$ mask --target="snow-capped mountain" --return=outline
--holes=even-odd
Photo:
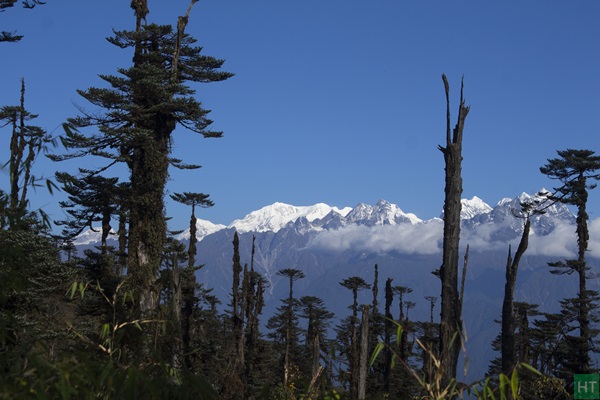
[[[474,229],[479,226],[488,226],[490,234],[489,239],[495,241],[509,241],[520,236],[523,230],[524,222],[523,215],[521,211],[521,204],[526,203],[535,202],[540,205],[538,208],[542,209],[544,213],[534,213],[531,218],[531,233],[540,236],[545,236],[551,233],[559,224],[571,224],[575,223],[575,217],[571,212],[564,204],[548,202],[546,197],[539,194],[546,191],[543,189],[538,193],[531,195],[524,193],[514,198],[505,198],[499,201],[489,212],[477,214],[467,220],[463,221],[463,225],[468,229]]]
[[[384,200],[380,200],[374,205],[360,203],[353,208],[349,207],[338,208],[321,203],[310,206],[295,206],[278,202],[247,214],[244,218],[236,220],[227,226],[200,219],[196,223],[198,241],[224,229],[236,229],[239,233],[254,232],[278,232],[287,226],[293,226],[304,234],[315,233],[323,231],[330,232],[353,226],[377,227],[409,225],[415,227],[413,239],[423,235],[434,234],[433,229],[439,229],[440,219],[422,220],[414,214],[405,212],[396,205]],[[508,242],[519,237],[523,228],[523,219],[518,217],[521,203],[535,201],[543,203],[545,198],[539,194],[531,195],[524,193],[514,198],[503,198],[493,208],[476,196],[469,199],[462,199],[461,221],[467,236],[476,236],[475,230],[485,231],[482,237],[488,241]],[[537,214],[532,217],[532,234],[547,235],[553,231],[559,223],[574,223],[575,217],[564,204],[557,203],[544,207],[544,214]],[[84,231],[75,241],[75,245],[87,245],[100,241],[100,231]],[[189,228],[176,237],[180,240],[189,240]]]
[[[308,221],[312,221],[323,218],[332,211],[342,216],[344,216],[350,212],[352,208],[348,207],[341,209],[323,203],[319,203],[312,206],[295,206],[283,203],[277,202],[273,204],[252,212],[247,215],[242,219],[235,220],[229,226],[229,228],[234,228],[239,232],[260,232],[271,231],[276,232],[290,222],[294,222],[301,217],[305,217]]]
[[[94,227],[94,229],[89,229],[84,231],[72,241],[75,246],[79,246],[93,244],[101,242],[102,232],[101,227]],[[108,240],[112,239],[116,239],[117,232],[115,230],[111,230],[108,237]]]
[[[361,203],[351,210],[346,216],[346,223],[355,223],[361,225],[373,226],[388,225],[396,225],[402,223],[410,223],[415,224],[423,221],[416,216],[416,215],[404,212],[396,205],[383,200],[379,200],[374,207],[363,203]]]
[[[461,220],[467,220],[479,215],[488,213],[494,209],[477,196],[474,196],[470,199],[461,199]]]
[[[209,221],[200,219],[196,219],[196,236],[198,241],[202,240],[205,237],[226,228],[226,226],[221,224],[215,224]],[[190,232],[189,228],[177,236],[177,240],[189,240],[190,236]]]

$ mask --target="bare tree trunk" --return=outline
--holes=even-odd
[[[465,284],[466,280],[466,276],[468,264],[469,248],[469,244],[467,244],[464,257],[463,267],[461,281],[460,292],[459,297],[459,301],[461,308],[458,315],[462,315],[462,310],[464,295]]]
[[[176,44],[173,56],[172,66],[171,66],[174,79],[177,75],[182,41],[184,36],[184,32],[188,22],[190,13],[193,6],[199,0],[191,0],[190,5],[189,5],[185,16],[179,16],[177,26],[177,37]]]
[[[320,364],[320,339],[318,331],[315,335],[313,342],[312,355],[311,375],[314,377],[318,372],[322,368]]]
[[[369,306],[363,304],[362,309],[361,334],[360,339],[361,340],[360,347],[359,369],[358,386],[358,400],[364,400],[366,395],[366,382],[367,376],[368,354],[368,346],[369,324]]]
[[[119,204],[119,216],[118,241],[119,245],[117,271],[116,276],[121,277],[127,267],[127,242],[128,238],[127,229],[127,213],[123,204]],[[118,200],[122,202],[122,199]]]
[[[515,342],[515,325],[513,305],[515,288],[519,263],[528,246],[528,239],[530,231],[530,219],[526,218],[524,229],[514,260],[512,260],[510,246],[506,268],[506,275],[505,290],[502,311],[501,351],[501,372],[506,375],[511,374],[516,365]]]
[[[237,327],[237,339],[238,343],[237,345],[238,353],[237,362],[242,375],[242,382],[246,382],[246,377],[244,372],[245,370],[245,356],[246,338],[244,334],[244,326],[245,316],[247,297],[248,297],[249,275],[247,265],[245,263],[243,272],[242,287],[241,302],[239,310],[239,324]]]
[[[383,387],[384,393],[389,393],[390,387],[390,378],[392,354],[390,349],[391,341],[392,319],[393,317],[391,313],[391,305],[393,301],[393,293],[391,283],[393,278],[389,278],[386,280],[385,293],[385,316],[386,318],[384,327],[385,359],[383,382]]]
[[[172,275],[171,290],[173,298],[172,299],[172,320],[176,330],[176,334],[172,336],[174,341],[172,349],[172,365],[175,370],[181,370],[182,364],[182,355],[183,351],[181,330],[182,322],[182,296],[181,271],[177,259],[177,255],[174,255],[172,265]]]
[[[458,290],[458,271],[461,203],[462,185],[462,143],[464,123],[470,108],[464,105],[463,92],[464,85],[461,84],[460,104],[457,124],[451,133],[449,90],[449,86],[446,76],[442,75],[445,89],[447,108],[447,122],[446,147],[438,146],[444,155],[445,163],[445,190],[443,244],[443,259],[440,274],[442,288],[441,293],[440,358],[443,373],[442,385],[447,386],[456,376],[456,370],[458,358],[460,351],[460,343],[462,332],[462,322],[460,312],[460,302]]]

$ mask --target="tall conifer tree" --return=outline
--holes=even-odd
[[[597,186],[588,182],[600,179],[600,156],[596,156],[594,151],[586,150],[566,149],[568,150],[556,151],[560,158],[548,159],[548,163],[540,168],[541,172],[551,178],[561,182],[562,186],[555,188],[556,193],[549,199],[577,207],[576,229],[578,248],[577,259],[549,264],[553,269],[553,273],[568,274],[576,273],[578,277],[579,289],[578,297],[574,300],[579,328],[579,338],[569,337],[570,345],[577,358],[566,367],[572,373],[590,373],[591,364],[589,353],[593,347],[592,338],[598,333],[591,328],[590,312],[596,307],[594,303],[598,298],[598,292],[587,290],[587,273],[588,269],[585,254],[588,249],[589,235],[587,207],[588,195],[588,190]]]
[[[134,0],[131,4],[136,20],[135,31],[115,31],[109,42],[123,49],[133,49],[133,66],[117,70],[120,75],[101,75],[111,88],[93,88],[78,91],[81,96],[99,108],[100,112],[87,112],[81,109],[82,115],[70,120],[64,145],[75,152],[61,158],[69,158],[90,155],[107,158],[109,162],[103,170],[118,162],[125,162],[130,172],[130,195],[128,273],[135,292],[139,310],[142,316],[150,316],[157,303],[157,292],[154,284],[160,264],[166,233],[164,214],[164,195],[169,166],[184,168],[193,167],[171,157],[172,133],[178,124],[207,138],[221,137],[222,133],[208,129],[212,121],[206,117],[209,112],[193,96],[196,92],[187,86],[187,82],[206,83],[225,80],[233,75],[219,70],[224,61],[201,54],[202,48],[195,45],[196,41],[184,32],[190,9],[185,17],[181,17],[176,30],[167,25],[146,24],[146,17],[149,12],[146,0]],[[77,129],[96,126],[99,132],[91,135],[80,134]]]

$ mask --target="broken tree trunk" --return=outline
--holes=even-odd
[[[442,75],[446,95],[447,113],[446,147],[439,146],[439,150],[443,152],[445,163],[445,189],[443,243],[443,258],[440,270],[440,277],[442,286],[441,295],[440,354],[441,367],[443,372],[442,385],[447,386],[456,376],[456,368],[461,345],[462,325],[460,310],[460,301],[458,289],[458,271],[462,180],[461,170],[462,166],[462,140],[465,120],[470,108],[465,105],[463,97],[464,84],[461,84],[460,103],[457,123],[451,132],[450,113],[449,86],[446,76]]]

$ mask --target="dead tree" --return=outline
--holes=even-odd
[[[364,400],[366,395],[367,370],[368,362],[368,347],[369,325],[369,306],[363,304],[362,311],[360,345],[358,388],[358,400]]]
[[[521,203],[521,209],[520,213],[512,213],[517,217],[525,219],[523,233],[513,260],[511,253],[511,248],[509,247],[506,269],[506,273],[505,288],[502,311],[501,344],[501,372],[506,375],[511,374],[516,365],[515,338],[515,327],[514,292],[516,283],[518,268],[521,259],[527,249],[531,223],[530,219],[531,215],[537,214],[541,214],[545,212],[540,206],[540,200],[534,200],[530,202]]]
[[[440,360],[443,373],[442,384],[447,386],[456,376],[456,368],[461,346],[460,339],[462,332],[462,320],[460,312],[461,308],[458,287],[458,273],[462,182],[462,144],[464,124],[470,107],[466,106],[463,97],[464,81],[461,82],[460,103],[457,122],[453,130],[451,130],[450,113],[449,86],[446,76],[442,75],[445,89],[447,112],[446,146],[438,146],[439,150],[443,153],[445,162],[445,196],[444,205],[443,258],[440,270],[440,277],[442,286],[441,293],[440,353]]]

